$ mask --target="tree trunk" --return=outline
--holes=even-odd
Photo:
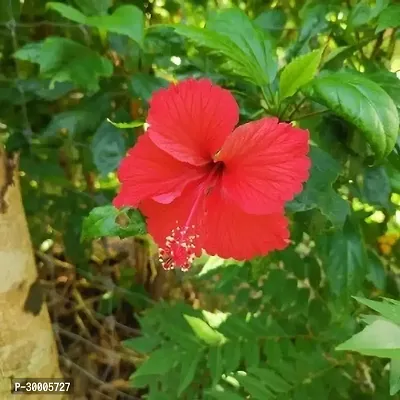
[[[29,292],[30,286],[36,281],[37,273],[28,228],[21,198],[17,164],[14,159],[10,159],[0,144],[0,399],[14,399],[15,395],[10,394],[10,378],[46,378],[61,377],[58,362],[57,350],[54,339],[47,307],[43,306],[39,314],[24,311],[24,304]],[[64,397],[57,395],[30,394],[17,396],[20,400],[59,399]]]

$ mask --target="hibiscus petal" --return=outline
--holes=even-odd
[[[250,259],[257,256],[265,255],[274,250],[283,250],[289,243],[288,221],[282,213],[277,213],[265,215],[260,215],[248,214],[244,212],[228,198],[224,197],[223,193],[220,188],[215,188],[211,193],[207,201],[207,213],[205,221],[206,237],[204,243],[204,248],[209,255],[218,255],[223,258],[233,258],[237,260],[243,260]]]
[[[199,236],[194,242],[194,246],[193,252],[197,255],[201,255],[203,233],[204,212],[204,196],[199,198],[199,191],[201,187],[201,181],[189,185],[182,193],[183,194],[168,204],[161,204],[151,199],[142,201],[139,208],[147,219],[147,227],[148,231],[152,236],[157,244],[161,247],[165,247],[166,239],[171,236],[171,232],[178,229],[183,230],[187,222],[190,228],[189,234],[195,234]],[[191,220],[188,221],[189,215]]]
[[[230,92],[212,84],[210,80],[204,79],[199,80],[189,79],[165,89],[161,89],[154,94],[150,102],[150,107],[147,121],[149,125],[148,132],[151,138],[156,145],[180,161],[196,165],[205,165],[221,147],[227,136],[232,132],[238,121],[239,115],[238,105]]]
[[[117,207],[121,207],[126,206],[137,207],[141,200],[152,197],[156,197],[158,201],[165,203],[171,202],[180,195],[188,183],[200,178],[206,173],[205,168],[193,166],[179,161],[157,147],[152,141],[146,132],[144,135],[140,136],[136,145],[128,151],[127,155],[122,161],[118,170],[118,177],[121,183],[121,190],[112,203]]]
[[[225,167],[221,183],[225,194],[238,204],[246,213],[257,214],[265,214],[283,211],[284,203],[290,200],[302,190],[302,185],[309,177],[310,160],[307,156],[309,149],[308,141],[309,137],[308,131],[293,127],[286,123],[279,123],[278,118],[265,118],[258,121],[247,123],[237,128],[227,139],[217,157],[218,161],[222,161]]]

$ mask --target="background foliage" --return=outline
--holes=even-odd
[[[398,138],[400,98],[400,49],[399,45],[400,5],[388,0],[274,1],[195,0],[187,1],[72,0],[61,2],[0,0],[0,140],[10,152],[18,150],[25,207],[40,269],[40,279],[26,307],[36,311],[45,289],[55,325],[65,375],[74,376],[76,394],[102,392],[113,398],[147,398],[151,400],[200,399],[234,400],[245,399],[387,399],[400,389],[400,304],[394,300],[379,301],[379,297],[399,299],[400,143]],[[149,99],[154,90],[189,76],[207,77],[232,91],[240,105],[241,123],[271,114],[310,130],[312,141],[312,172],[303,192],[286,207],[291,219],[292,244],[286,250],[243,263],[204,256],[188,274],[154,272],[153,249],[140,214],[134,210],[118,212],[109,205],[119,186],[114,173],[122,157],[143,130]],[[372,309],[380,315],[362,315]],[[117,123],[138,121],[130,126]]]

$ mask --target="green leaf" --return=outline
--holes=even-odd
[[[225,368],[226,372],[234,372],[239,368],[241,359],[242,350],[242,346],[240,341],[234,341],[230,340],[224,344],[223,351],[223,356],[225,364]]]
[[[222,355],[221,346],[215,346],[210,348],[208,358],[208,364],[212,381],[212,385],[214,388],[216,384],[220,381],[223,371],[223,362]]]
[[[166,80],[158,77],[143,73],[136,73],[131,79],[129,87],[130,91],[134,96],[142,99],[148,102],[150,99],[154,91],[155,91],[168,86],[169,82]]]
[[[224,391],[219,391],[215,390],[211,391],[207,391],[206,394],[217,400],[245,400],[244,397],[243,397],[238,394],[227,389],[222,390]]]
[[[366,168],[364,172],[363,181],[363,193],[367,202],[372,205],[379,206],[386,208],[390,207],[391,186],[389,178],[386,172],[384,167],[380,166],[375,167]]]
[[[56,2],[51,2],[47,4],[48,8],[60,13],[64,17],[78,23],[95,27],[102,30],[128,36],[142,46],[144,41],[144,14],[139,8],[133,5],[124,5],[120,6],[110,15],[100,15],[86,16],[74,8],[64,4]]]
[[[276,56],[272,49],[271,42],[266,38],[262,32],[258,30],[243,12],[238,9],[230,9],[222,11],[209,20],[204,29],[179,25],[174,27],[175,31],[179,34],[188,38],[200,45],[220,53],[224,55],[228,60],[224,67],[228,70],[243,77],[256,84],[262,86],[270,82],[275,78],[276,72]]]
[[[287,16],[283,10],[278,8],[274,8],[266,11],[264,11],[255,18],[254,23],[257,26],[268,33],[270,35],[276,38],[280,37],[287,20]]]
[[[214,14],[206,23],[206,28],[224,36],[230,40],[241,48],[263,76],[264,83],[271,83],[275,78],[277,70],[277,65],[276,56],[273,50],[271,40],[257,28],[253,21],[242,11],[238,8],[230,8]]]
[[[46,8],[53,10],[57,12],[63,16],[63,17],[80,24],[86,24],[87,17],[78,10],[77,9],[66,4],[55,2],[50,2],[46,4]]]
[[[349,122],[355,125],[362,133],[374,152],[378,161],[387,156],[393,149],[397,139],[399,127],[399,116],[395,104],[388,94],[378,85],[365,77],[348,72],[338,72],[336,73],[328,74],[316,79],[313,84],[313,88],[317,98],[334,112]]]
[[[307,84],[313,79],[317,72],[321,59],[323,53],[323,49],[319,49],[299,57],[290,62],[283,70],[280,79],[280,99],[282,100],[293,95],[302,87]]]
[[[317,147],[312,146],[310,150],[310,157],[312,161],[312,165],[310,173],[310,177],[301,193],[291,202],[287,204],[288,211],[297,212],[306,211],[315,208],[319,208],[323,214],[327,216],[335,227],[342,227],[350,210],[349,204],[331,187],[336,180],[341,170],[340,164],[327,153]]]
[[[258,366],[260,362],[260,350],[259,343],[255,340],[249,340],[244,342],[243,347],[243,352],[247,368],[254,367],[258,367]]]
[[[366,74],[367,78],[371,79],[380,86],[387,92],[394,102],[397,108],[400,109],[400,81],[397,77],[396,74],[391,72],[383,69],[377,72]]]
[[[20,60],[27,61],[34,63],[40,63],[40,60],[42,53],[43,42],[32,42],[32,43],[28,43],[14,53],[14,57]]]
[[[400,302],[393,302],[393,300],[385,299],[381,302],[379,302],[359,297],[354,297],[354,299],[360,303],[365,305],[377,312],[387,319],[395,323],[400,325]]]
[[[122,129],[126,129],[139,127],[144,125],[144,122],[142,121],[135,121],[118,123],[114,122],[109,119],[107,119],[107,121],[117,128]]]
[[[163,375],[170,371],[178,363],[175,356],[175,351],[172,346],[168,346],[157,350],[151,353],[148,359],[142,364],[140,366],[132,376],[133,382],[137,378],[142,376],[155,375]]]
[[[121,5],[110,15],[88,17],[86,24],[99,28],[99,29],[128,36],[135,41],[141,46],[143,46],[144,38],[144,14],[139,8],[133,5]]]
[[[129,220],[128,226],[123,227],[116,222],[116,218],[120,215],[127,215],[125,211],[117,209],[111,205],[103,206],[94,208],[84,220],[82,225],[81,240],[87,240],[110,236],[114,236],[127,237],[146,233],[146,226],[142,216],[138,210],[132,210],[131,216],[128,216]]]
[[[103,176],[115,170],[119,165],[121,160],[125,154],[126,150],[126,146],[122,131],[118,128],[108,123],[108,121],[104,121],[100,126],[93,137],[91,145],[91,149],[93,154],[93,161],[99,171]]]
[[[264,400],[273,399],[274,397],[273,393],[265,387],[263,383],[259,378],[255,378],[247,375],[243,375],[238,373],[235,377],[247,392],[251,395],[253,400]]]
[[[209,326],[206,322],[199,318],[194,317],[186,315],[184,317],[190,326],[193,330],[196,336],[204,342],[212,346],[221,344],[225,342],[226,338],[220,333],[214,329]]]
[[[393,358],[400,359],[400,326],[389,321],[380,319],[375,321],[359,333],[337,347],[336,350],[341,351],[355,351],[368,356],[374,356],[384,358]]]
[[[385,289],[386,281],[386,275],[384,266],[380,257],[372,250],[368,250],[368,269],[369,271],[367,277],[366,275],[367,280],[374,284],[377,289],[383,290]]]
[[[390,395],[394,396],[399,390],[400,392],[400,359],[392,359],[390,365]]]
[[[354,293],[361,285],[367,271],[367,264],[366,251],[359,227],[348,218],[342,230],[337,230],[322,236],[317,240],[317,244],[320,250],[320,254],[323,261],[327,276],[332,292],[338,296],[343,295],[346,297]]]
[[[96,52],[85,46],[66,38],[56,37],[51,36],[42,42],[33,51],[32,46],[28,45],[17,51],[14,55],[15,58],[27,60],[40,65],[40,72],[43,77],[51,79],[50,88],[57,82],[63,82],[70,81],[74,82],[79,86],[94,92],[99,89],[98,81],[100,77],[108,77],[112,75],[113,67],[111,61],[101,56]]]
[[[284,379],[271,369],[249,368],[248,371],[251,374],[255,376],[272,390],[278,393],[285,393],[291,390],[291,386]]]
[[[398,4],[392,4],[384,10],[382,12],[379,16],[378,21],[378,25],[376,29],[376,33],[380,32],[388,28],[395,28],[400,26],[400,5]]]
[[[158,336],[153,334],[154,335],[134,338],[128,339],[122,342],[123,346],[127,348],[138,352],[142,354],[147,354],[153,351],[156,347],[160,345],[162,341],[162,338]]]
[[[96,15],[105,14],[109,8],[113,6],[113,0],[74,0],[74,4],[75,3],[77,7],[79,7],[84,14],[89,16],[92,15]]]
[[[201,350],[194,354],[191,352],[187,352],[182,360],[182,366],[180,378],[180,383],[178,388],[177,393],[178,398],[180,398],[184,392],[194,380],[197,370],[199,364],[201,360],[203,355],[203,351]]]

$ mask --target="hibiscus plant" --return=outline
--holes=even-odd
[[[142,260],[130,264],[131,275],[119,274],[101,304],[108,303],[106,314],[125,304],[140,326],[140,333],[122,342],[129,355],[140,360],[132,367],[129,386],[138,398],[153,400],[255,400],[386,399],[400,391],[400,241],[400,143],[399,138],[400,80],[399,44],[400,6],[391,0],[191,1],[92,1],[49,2],[43,11],[56,27],[51,33],[37,33],[41,41],[22,38],[13,52],[14,61],[27,72],[19,77],[12,92],[16,105],[37,101],[37,114],[24,105],[25,121],[10,112],[3,120],[16,131],[5,140],[5,147],[21,152],[21,182],[25,198],[40,199],[25,205],[35,246],[44,243],[50,234],[62,236],[66,257],[87,280],[100,273],[86,262],[94,241],[119,238],[144,250]],[[27,138],[26,131],[40,129],[39,139]],[[49,228],[43,229],[43,206]],[[158,284],[164,288],[154,296],[152,290]]]

